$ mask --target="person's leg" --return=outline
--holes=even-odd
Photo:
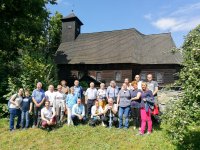
[[[141,132],[143,135],[146,127],[146,112],[145,108],[141,108],[140,113],[141,111]]]
[[[25,124],[24,123],[25,117],[25,113],[26,112],[22,111],[21,116],[21,127],[24,128]]]
[[[85,124],[87,120],[88,119],[84,116],[81,121],[82,124]]]
[[[16,114],[18,118],[17,119],[17,123],[16,128],[19,129],[20,128],[21,118],[21,110],[20,109],[16,109]]]
[[[47,121],[42,121],[42,128],[46,128],[48,126]]]
[[[113,117],[113,125],[117,128],[119,126],[119,122],[117,117]]]
[[[26,111],[25,115],[26,117],[26,123],[25,128],[28,128],[29,126],[29,111]]]
[[[123,107],[119,107],[119,114],[118,112],[119,118],[119,128],[122,128],[123,124],[123,120],[124,108]]]
[[[88,117],[87,115],[88,119],[91,115],[91,108],[93,104],[93,101],[92,100],[88,100],[87,103],[87,113]]]
[[[130,110],[130,106],[126,107],[124,111],[125,123],[125,128],[128,128],[129,126],[129,118]]]
[[[33,121],[33,125],[36,126],[37,126],[38,112],[38,110],[36,106],[34,106],[34,115],[33,119],[34,117]]]
[[[74,115],[72,115],[71,118],[73,122],[73,123],[75,126],[78,125],[78,117]]]
[[[109,120],[107,116],[103,116],[102,119],[105,125],[108,126],[108,120]]]
[[[131,106],[131,110],[133,121],[133,126],[136,127],[136,108],[132,107]]]
[[[10,126],[10,131],[14,130],[14,123],[15,113],[15,109],[14,108],[10,108],[9,110],[10,114],[10,124],[9,122]]]
[[[61,102],[61,112],[60,121],[63,122],[64,114],[64,112],[65,104],[63,99]]]
[[[71,108],[68,107],[67,116],[68,114],[68,125],[70,125],[72,121],[71,120],[71,110],[72,112]]]
[[[140,127],[141,125],[141,119],[140,112],[140,108],[136,108],[136,127]]]
[[[152,125],[151,114],[151,110],[149,109],[150,110],[146,113],[148,124],[148,132],[151,133],[152,131]]]

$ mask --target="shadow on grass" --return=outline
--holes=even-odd
[[[180,150],[186,149],[191,150],[200,150],[200,142],[199,144],[200,140],[200,131],[192,131],[188,134],[187,134],[183,140],[184,142],[178,145],[177,144],[177,149]]]

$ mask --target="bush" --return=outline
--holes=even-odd
[[[180,73],[179,78],[180,78],[178,84],[180,84],[183,90],[183,96],[172,104],[169,105],[172,107],[168,107],[167,110],[168,113],[164,114],[163,118],[163,122],[162,124],[163,126],[175,143],[184,148],[195,149],[195,147],[191,147],[191,144],[186,143],[186,139],[191,133],[191,129],[195,129],[196,127],[200,125],[200,120],[199,122],[200,114],[200,25],[197,27],[188,34],[185,40],[183,47],[183,68]]]

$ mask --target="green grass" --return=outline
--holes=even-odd
[[[17,130],[13,132],[9,132],[8,127],[8,119],[0,119],[0,150],[30,149],[39,150],[39,149],[56,150],[65,150],[86,149],[93,150],[100,149],[104,150],[109,149],[117,150],[115,149],[138,150],[172,150],[176,148],[165,135],[162,129],[155,128],[151,135],[138,136],[134,135],[138,132],[133,130],[133,127],[131,127],[127,130],[113,128],[111,129],[100,126],[93,128],[87,125],[81,125],[76,127],[72,126],[69,127],[65,125],[62,127],[49,132],[39,129],[33,129],[31,128],[27,130]]]

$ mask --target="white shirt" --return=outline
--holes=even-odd
[[[23,100],[21,95],[20,97],[18,94],[14,94],[12,97],[14,96],[14,100],[12,100],[18,104],[18,106],[14,105],[15,104],[10,103],[10,107],[8,108],[14,108],[19,109],[22,101]]]
[[[142,90],[142,81],[140,81],[136,84],[138,84],[138,89]]]
[[[85,96],[89,97],[87,98],[90,99],[97,99],[97,89],[95,88],[91,89],[93,88],[88,88],[85,93]]]
[[[96,106],[95,106],[96,105],[92,106],[91,113],[91,117],[92,119],[94,115],[99,113],[103,113],[103,110],[101,106],[98,107],[98,110]]]
[[[101,98],[101,100],[106,98],[106,89],[100,89],[97,91],[97,95],[100,100]]]
[[[55,100],[58,101],[64,100],[65,102],[66,96],[63,92],[56,91],[58,92],[55,92]]]
[[[53,113],[53,109],[55,108],[49,107],[49,108],[48,110],[45,106],[43,109],[42,107],[41,114],[45,115],[44,116],[44,118],[49,119],[49,120],[52,119]]]
[[[50,106],[52,106],[55,100],[56,96],[56,92],[52,91],[54,92],[48,91],[46,91],[45,94],[45,98],[50,101]]]

